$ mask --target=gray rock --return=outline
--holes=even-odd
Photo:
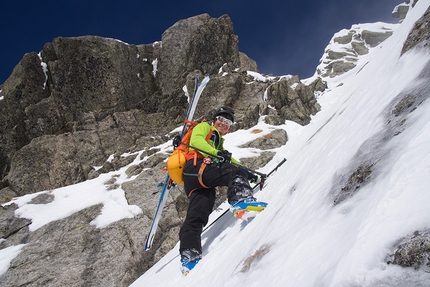
[[[171,94],[176,90],[184,85],[185,81],[183,76],[195,70],[199,70],[205,75],[209,74],[212,75],[217,74],[220,67],[226,63],[230,63],[236,67],[240,67],[240,59],[238,49],[238,38],[233,32],[233,26],[230,17],[225,14],[217,19],[210,17],[207,13],[179,21],[163,33],[162,38],[162,44],[161,57],[159,65],[160,69],[158,76],[159,81],[163,94]]]
[[[430,6],[421,18],[415,23],[414,28],[410,32],[403,46],[401,54],[402,55],[411,49],[415,47],[420,47],[428,50],[430,47]]]
[[[347,35],[342,36],[338,37],[335,37],[334,36],[333,41],[340,44],[347,44],[351,42],[353,38],[354,32],[355,31],[349,31]]]
[[[103,229],[98,229],[89,223],[100,213],[101,205],[82,210],[65,219],[50,223],[31,233],[27,244],[19,254],[12,262],[8,271],[1,276],[1,286],[18,286],[23,285],[44,286],[127,286],[141,272],[140,268],[144,268],[143,261],[145,257],[140,253],[143,245],[143,239],[137,226],[143,227],[144,223],[148,224],[148,220],[124,220]],[[138,252],[140,256],[132,256]]]
[[[396,247],[395,253],[389,256],[388,264],[394,264],[398,265],[402,267],[409,267],[413,268],[417,270],[422,269],[429,273],[430,269],[430,236],[429,231],[425,230],[423,231],[417,231],[412,235],[406,237],[400,240],[400,242]]]
[[[302,125],[307,125],[310,121],[310,115],[316,114],[320,107],[315,98],[314,91],[312,88],[301,83],[298,83],[294,90],[288,80],[283,79],[273,84],[268,88],[267,93],[269,101],[268,102],[271,106],[275,107],[281,117],[285,120],[290,120],[298,123]]]
[[[336,61],[332,62],[328,65],[326,67],[329,71],[330,77],[334,77],[340,75],[341,75],[356,67],[356,64],[349,61],[345,61],[341,60],[340,61]]]
[[[263,136],[253,141],[252,141],[240,146],[242,148],[254,148],[264,150],[272,149],[280,147],[286,144],[286,143],[288,139],[287,133],[283,130],[279,129],[276,129],[270,133]]]
[[[244,158],[240,159],[241,163],[242,164],[248,168],[255,170],[265,166],[275,155],[277,153],[269,151],[264,151],[266,152],[261,153],[261,155],[257,157]]]
[[[347,56],[350,53],[344,52],[338,52],[332,51],[328,51],[328,58],[334,60],[341,59]]]
[[[77,151],[73,141],[72,134],[66,133],[58,136],[43,136],[33,139],[32,142],[16,152],[13,158],[9,175],[10,188],[20,195],[24,195],[30,190],[38,191],[72,184],[86,179],[81,165],[76,159],[75,155]]]
[[[383,32],[379,32],[363,30],[361,34],[362,38],[366,44],[367,44],[371,47],[375,47],[384,41],[392,35],[392,33],[391,31]]]
[[[369,50],[365,45],[365,44],[361,42],[354,41],[350,43],[355,52],[359,55],[364,55],[368,54]]]
[[[245,71],[251,71],[258,72],[258,67],[256,62],[248,57],[245,53],[241,52],[239,52],[240,62],[240,68]]]
[[[407,0],[403,2],[405,3],[396,6],[392,13],[392,16],[395,18],[399,18],[400,21],[404,20],[409,10],[409,5],[406,5],[410,3],[410,0]],[[414,0],[416,1],[418,0]]]
[[[18,218],[14,216],[14,211],[18,208],[16,204],[11,204],[4,206],[0,206],[0,238],[5,239],[2,241],[0,241],[0,249],[15,245],[24,244],[28,242],[30,233],[28,227],[31,223],[31,221],[27,219],[23,218]]]

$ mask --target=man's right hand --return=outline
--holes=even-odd
[[[225,150],[222,150],[218,151],[217,155],[220,157],[222,157],[221,162],[230,162],[231,160],[232,153],[228,152],[230,151]]]

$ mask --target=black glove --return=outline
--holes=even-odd
[[[222,150],[218,151],[217,155],[223,158],[224,159],[220,159],[222,163],[223,162],[229,162],[231,161],[231,157],[232,155],[229,151],[225,150]]]
[[[252,173],[248,170],[246,168],[242,168],[242,170],[244,170],[246,172],[248,180],[249,181],[253,183],[257,183],[259,178],[258,179],[258,175]]]
[[[253,183],[257,183],[259,178],[258,175],[250,173],[249,171],[248,173],[248,180]]]

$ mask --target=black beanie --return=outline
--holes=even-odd
[[[233,123],[235,118],[234,114],[234,110],[231,108],[227,106],[223,106],[215,113],[214,118],[214,119],[218,116],[222,116],[229,119],[230,119]]]

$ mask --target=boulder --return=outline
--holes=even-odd
[[[398,265],[402,267],[406,267],[413,268],[416,270],[421,269],[426,272],[430,272],[430,235],[428,230],[423,230],[421,231],[417,231],[412,234],[405,237],[399,240],[400,242],[395,248],[394,254],[390,255],[389,260],[386,262],[389,264],[393,264]]]
[[[235,67],[240,67],[240,60],[238,48],[238,38],[233,31],[233,25],[229,16],[224,15],[216,19],[211,17],[207,14],[203,14],[183,20],[180,20],[162,34],[162,47],[159,64],[158,81],[163,94],[171,94],[182,87],[185,82],[184,76],[195,70],[199,70],[205,75],[209,74],[212,75],[217,74],[220,67],[226,63],[230,63]]]
[[[314,91],[312,88],[301,83],[295,83],[293,90],[292,83],[285,79],[283,79],[269,86],[267,91],[268,101],[269,105],[275,107],[279,114],[284,120],[288,120],[296,122],[302,125],[307,125],[310,121],[310,115],[314,115],[320,108],[320,107],[315,98]]]

